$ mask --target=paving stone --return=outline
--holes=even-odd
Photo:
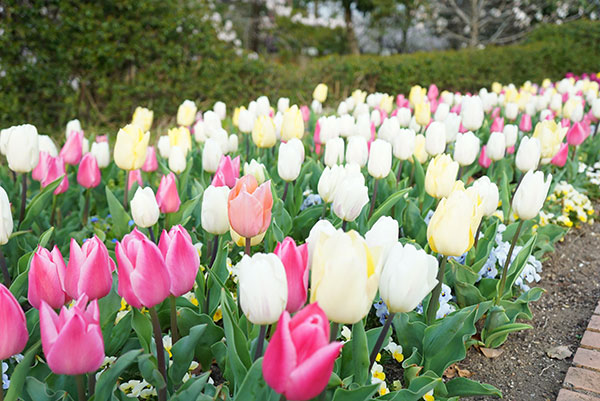
[[[594,312],[594,314],[599,315],[600,315],[600,302],[599,302]]]
[[[600,315],[593,315],[590,320],[588,327],[588,330],[591,330],[600,332]]]
[[[561,389],[559,393],[556,401],[600,401],[600,398],[579,393],[564,389]]]
[[[582,348],[579,348],[576,353],[573,362],[574,364],[596,370],[600,370],[600,352],[595,350],[590,350]]]
[[[581,341],[581,346],[583,346],[589,348],[593,348],[599,350],[600,350],[600,333],[588,330],[586,330],[583,337]]]
[[[568,370],[565,380],[565,384],[570,384],[576,389],[584,390],[596,393],[600,396],[600,372],[584,369],[571,367]]]

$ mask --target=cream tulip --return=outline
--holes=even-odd
[[[150,136],[149,132],[144,133],[138,126],[130,124],[119,130],[114,149],[114,160],[118,167],[124,170],[135,170],[141,168],[145,162],[148,144]]]
[[[177,124],[181,126],[190,126],[194,123],[196,116],[197,111],[197,107],[194,101],[189,100],[185,100],[178,108],[177,117]]]
[[[567,132],[567,128],[559,125],[553,120],[547,120],[537,123],[534,131],[533,138],[537,138],[540,142],[541,146],[541,160],[542,164],[548,164],[560,149],[563,140]]]
[[[304,121],[301,113],[297,105],[293,105],[283,113],[283,120],[281,130],[281,139],[284,141],[288,141],[293,138],[301,139],[304,134]]]
[[[153,111],[143,107],[138,106],[135,110],[133,115],[131,124],[138,126],[143,132],[149,131],[152,125],[153,119]]]
[[[313,92],[313,99],[318,101],[320,104],[324,103],[327,97],[328,89],[327,85],[323,83],[319,83],[316,87]]]
[[[13,230],[13,220],[11,211],[10,202],[7,194],[4,188],[0,187],[0,245],[3,245],[7,243]]]
[[[425,176],[425,191],[431,196],[435,198],[441,198],[448,197],[454,186],[459,168],[459,164],[446,154],[440,154],[430,161]]]
[[[254,126],[252,130],[252,139],[256,146],[260,148],[270,148],[274,146],[276,142],[276,127],[274,122],[272,118],[267,115],[260,115],[255,121]]]
[[[499,192],[498,188],[496,184],[491,182],[487,176],[482,176],[473,183],[473,186],[477,191],[480,196],[482,201],[483,215],[490,216],[494,214],[498,207],[499,199]]]
[[[168,161],[168,165],[170,170],[178,174],[182,173],[186,168],[187,162],[186,157],[184,152],[180,146],[171,146]]]
[[[265,166],[261,163],[257,162],[256,160],[252,159],[249,163],[245,162],[243,170],[245,175],[249,174],[255,177],[259,186],[261,184],[266,181],[265,172]]]

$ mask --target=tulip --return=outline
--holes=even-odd
[[[27,173],[32,171],[37,165],[39,160],[38,133],[36,127],[29,124],[17,126],[10,128],[10,134],[7,134],[6,155],[8,166],[11,170],[17,173]]]
[[[143,183],[141,173],[139,169],[135,169],[137,170],[132,170],[128,172],[128,184],[127,189],[130,190],[134,185],[136,182],[138,185],[138,187],[142,187]]]
[[[329,319],[337,323],[353,324],[359,321],[368,314],[377,291],[382,262],[379,248],[371,248],[364,239],[356,231],[345,232],[339,230],[330,235],[326,232],[321,232],[317,239],[312,259],[311,303],[316,301],[323,309]]]
[[[153,111],[143,107],[138,106],[134,111],[131,124],[138,126],[143,132],[149,131],[152,125],[153,119]]]
[[[97,163],[99,168],[103,168],[107,167],[110,162],[110,153],[109,146],[108,142],[95,142],[91,144],[91,149],[90,153],[95,156]]]
[[[207,172],[211,173],[215,173],[217,170],[223,154],[222,150],[219,144],[216,140],[212,138],[208,138],[205,143],[202,154],[202,163],[203,169]]]
[[[347,145],[345,158],[347,163],[353,163],[359,165],[360,167],[364,167],[368,161],[369,151],[367,141],[363,136],[355,135],[348,138],[348,145]]]
[[[25,347],[29,338],[25,315],[23,310],[14,296],[4,285],[0,283],[0,332],[3,333],[0,339],[0,361],[8,358],[21,352]]]
[[[409,93],[409,101],[412,106],[415,107],[426,100],[426,89],[419,86],[420,85],[416,85],[412,87]]]
[[[72,299],[77,299],[84,294],[91,300],[103,298],[110,292],[112,285],[112,273],[115,269],[115,263],[109,256],[107,248],[104,244],[95,234],[93,238],[86,240],[81,248],[74,238],[71,238],[70,249],[70,257],[66,270],[64,284],[66,292]]]
[[[185,126],[185,127],[193,125],[195,120],[197,111],[197,107],[194,101],[189,100],[185,100],[178,108],[177,117],[177,124],[181,126]]]
[[[528,171],[537,169],[540,160],[541,152],[541,147],[540,142],[537,138],[533,138],[525,136],[522,139],[518,150],[516,154],[515,160],[516,166],[520,171],[524,173]]]
[[[117,138],[114,149],[114,160],[118,167],[124,170],[135,170],[141,168],[145,162],[148,143],[150,135],[149,132],[144,133],[138,126],[132,125],[130,124],[120,129],[117,135]]]
[[[499,201],[499,192],[498,188],[496,184],[491,182],[487,176],[482,176],[473,183],[473,186],[477,191],[481,198],[482,202],[483,211],[483,215],[490,216],[494,214],[497,209]]]
[[[449,113],[444,121],[445,129],[445,135],[446,143],[449,143],[455,141],[456,137],[460,130],[461,124],[461,119],[459,115],[455,113]]]
[[[60,250],[55,246],[51,252],[39,246],[32,258],[28,275],[28,298],[30,305],[39,310],[43,301],[48,304],[54,309],[58,309],[70,300],[65,290],[65,277],[66,267]]]
[[[319,195],[323,200],[324,202],[329,203],[333,202],[336,189],[338,188],[345,175],[345,170],[343,166],[337,164],[332,167],[325,167],[319,179],[318,184],[318,191]]]
[[[458,135],[455,143],[454,150],[454,160],[458,162],[462,166],[467,166],[472,164],[475,160],[479,152],[480,146],[480,140],[470,131]]]
[[[70,135],[74,132],[82,132],[83,130],[80,122],[77,118],[72,120],[68,121],[66,125],[65,136],[68,139]]]
[[[178,211],[181,203],[177,190],[175,173],[171,173],[162,176],[156,195],[156,201],[161,213],[174,213]]]
[[[82,155],[82,150],[83,132],[75,132],[69,136],[65,144],[61,150],[59,155],[62,157],[66,164],[72,165],[76,165],[80,162]]]
[[[568,119],[574,122],[580,122],[583,117],[583,105],[580,98],[578,97],[568,98],[563,107],[563,116]]]
[[[277,110],[282,113],[285,113],[290,107],[290,99],[288,98],[282,97],[278,99],[277,104]]]
[[[216,186],[226,186],[232,188],[235,184],[236,179],[238,179],[240,174],[240,157],[238,156],[232,160],[230,156],[222,156],[221,160],[213,178],[211,185]]]
[[[278,156],[278,174],[284,181],[288,182],[296,180],[300,173],[304,157],[303,153],[299,152],[299,148],[296,142],[290,142],[286,143],[281,143]],[[301,147],[303,152],[303,148],[300,143],[300,149]],[[293,138],[297,141],[300,141],[296,138]]]
[[[551,173],[544,181],[544,173],[540,171],[534,172],[529,170],[523,178],[514,195],[512,206],[515,212],[520,219],[525,220],[531,219],[536,217],[544,204],[552,179]]]
[[[270,148],[274,146],[276,141],[276,128],[272,118],[267,115],[260,115],[256,120],[253,127],[252,132],[252,139],[256,146],[260,148]]]
[[[47,159],[46,173],[44,178],[41,182],[41,186],[45,188],[47,186],[62,176],[63,178],[60,183],[58,187],[54,190],[54,194],[57,195],[65,192],[69,187],[69,183],[68,178],[65,171],[65,166],[63,161],[60,156],[56,158],[51,158]]]
[[[324,103],[327,97],[328,89],[327,85],[323,83],[319,83],[316,87],[313,92],[313,99],[318,101],[320,103]]]
[[[97,163],[96,159],[91,153],[87,153],[82,159],[77,173],[77,180],[80,185],[86,188],[93,188],[99,185],[101,178],[100,170]]]
[[[146,187],[144,188],[138,187],[132,200],[131,201],[132,218],[137,226],[146,228],[151,227],[158,221],[159,215],[159,207],[155,197],[154,193],[150,187]]]
[[[399,108],[397,113],[396,116],[398,120],[400,127],[408,127],[411,119],[411,110],[408,108]]]
[[[592,105],[591,107],[592,113],[595,118],[600,120],[600,98],[597,98],[592,101]]]
[[[390,173],[392,161],[392,148],[391,144],[381,139],[376,139],[371,145],[367,168],[370,175],[376,179],[385,178]]]
[[[448,115],[450,110],[450,106],[446,103],[440,103],[437,108],[434,114],[434,120],[436,121],[443,122],[446,118]]]
[[[190,151],[192,146],[191,139],[191,134],[187,127],[182,126],[180,127],[173,128],[168,131],[169,145],[170,149],[177,146],[182,150],[185,156]],[[170,151],[169,154],[170,157]]]
[[[301,139],[304,134],[304,121],[301,113],[297,106],[293,105],[292,107],[283,112],[283,122],[281,132],[281,140],[287,141],[293,138]]]
[[[415,105],[415,111],[414,115],[417,123],[418,124],[423,127],[427,126],[431,119],[430,104],[423,102]]]
[[[491,124],[490,131],[493,132],[502,132],[504,128],[504,119],[501,117],[496,117],[493,121],[492,126]]]
[[[0,245],[3,245],[7,243],[13,230],[13,220],[10,206],[10,202],[7,194],[5,190],[0,185]]]
[[[255,115],[250,111],[245,109],[241,109],[240,111],[239,120],[238,122],[240,131],[247,134],[251,132],[254,126],[255,122]]]
[[[415,136],[415,146],[413,155],[415,156],[418,162],[422,164],[426,162],[428,158],[428,154],[425,149],[425,142],[426,140],[424,135],[420,134],[419,134]]]
[[[438,282],[436,278],[438,271],[438,262],[436,258],[422,250],[417,250],[410,242],[404,246],[400,243],[395,243],[384,265],[379,282],[379,292],[388,309],[392,313],[413,311],[421,301],[431,292]]]
[[[47,303],[42,303],[40,311],[40,331],[43,351],[50,369],[56,374],[77,375],[95,372],[103,364],[105,357],[103,337],[99,321],[100,315],[97,301],[93,300],[86,308],[87,298],[84,294],[78,299],[77,303],[68,309],[63,306],[59,316]]]
[[[381,216],[365,235],[365,239],[369,247],[380,247],[382,264],[386,261],[391,250],[399,237],[399,226],[398,221],[388,216]]]
[[[221,120],[224,120],[226,116],[226,105],[225,103],[221,101],[217,101],[214,105],[213,107],[213,111],[218,115]]]
[[[524,132],[528,132],[531,131],[532,127],[531,117],[530,115],[525,113],[521,116],[521,120],[519,125],[519,129]]]
[[[391,117],[384,120],[379,129],[378,133],[378,137],[387,141],[393,143],[395,138],[400,134],[400,126],[397,117]]]
[[[444,152],[446,146],[445,127],[443,123],[437,121],[433,121],[427,128],[425,136],[425,150],[429,155],[434,156]]]
[[[43,181],[46,176],[48,168],[50,162],[53,157],[49,153],[44,151],[40,151],[39,156],[39,161],[35,168],[32,171],[32,178],[35,180],[40,182]]]
[[[454,186],[459,168],[459,163],[455,161],[448,155],[444,154],[441,154],[437,156],[430,162],[426,172],[425,181],[425,191],[431,196],[435,198],[441,198],[448,197]]]
[[[288,312],[284,312],[279,319],[276,330],[265,353],[262,368],[263,376],[266,383],[278,393],[283,394],[288,401],[302,401],[311,399],[319,395],[325,389],[333,371],[334,363],[344,343],[336,342],[329,343],[329,323],[323,310],[316,303],[307,306],[291,318]]]
[[[355,171],[351,171],[353,165],[346,165],[345,172],[343,177],[335,186],[335,191],[333,195],[333,210],[336,216],[345,221],[354,221],[360,214],[363,208],[369,201],[368,189],[363,176],[357,166]]]
[[[226,233],[230,228],[227,207],[227,201],[230,190],[227,186],[216,187],[211,185],[204,190],[201,213],[201,222],[203,230],[215,235],[221,235]]]
[[[158,245],[164,259],[170,278],[170,291],[171,295],[178,297],[188,292],[193,288],[200,264],[198,252],[194,246],[188,232],[180,224],[172,227],[169,231],[163,230]]]
[[[480,156],[478,161],[480,166],[484,168],[489,168],[492,162],[492,161],[486,154],[486,145],[483,145],[481,149]]]
[[[259,325],[265,325],[274,323],[285,309],[288,296],[288,288],[285,269],[281,260],[274,254],[255,253],[252,257],[245,255],[235,268],[237,272],[239,283],[240,302],[242,310],[250,322]]]
[[[578,146],[583,143],[588,136],[589,135],[589,131],[585,129],[584,125],[579,122],[575,122],[568,131],[566,135],[568,144],[574,146]]]
[[[181,173],[186,170],[187,162],[184,150],[178,146],[174,146],[170,148],[168,161],[168,165],[170,170],[178,174],[182,174]]]
[[[146,159],[141,169],[145,172],[152,172],[157,170],[158,168],[158,164],[156,156],[156,151],[154,146],[149,146],[147,150],[147,151]],[[93,144],[92,147],[93,149]]]
[[[566,163],[568,157],[569,145],[568,143],[562,143],[560,149],[552,159],[550,163],[559,167],[563,167]]]
[[[481,99],[477,96],[470,97],[464,97],[461,108],[461,114],[462,124],[465,129],[471,131],[476,131],[481,127],[483,123],[484,115],[483,105]]]
[[[46,152],[51,155],[50,156],[54,157],[58,157],[58,152],[56,146],[53,141],[49,136],[45,135],[39,135],[38,138],[39,142],[38,145],[40,154],[42,152]]]
[[[560,149],[561,144],[565,136],[568,129],[565,127],[561,127],[553,120],[545,120],[537,124],[534,131],[533,137],[539,139],[541,146],[541,161],[543,165],[549,163],[554,156]]]
[[[342,164],[344,161],[344,140],[339,137],[328,139],[325,144],[325,148],[324,161],[325,165],[331,167],[337,164]]]
[[[400,129],[399,133],[394,138],[392,142],[393,151],[393,155],[397,158],[401,160],[407,160],[411,158],[413,154],[415,147],[415,132],[410,129]]]
[[[492,132],[488,140],[486,147],[486,156],[493,161],[497,161],[502,159],[504,157],[506,149],[506,142],[504,134],[501,132]]]
[[[260,163],[253,159],[248,163],[244,163],[244,175],[250,175],[254,176],[260,186],[266,179],[265,174],[266,167],[261,163]]]
[[[237,181],[235,185],[228,195],[228,215],[231,228],[237,233],[244,238],[251,238],[263,233],[268,229],[271,221],[271,211],[273,204],[273,200],[269,180],[259,186],[253,175],[246,175]]]
[[[228,137],[228,151],[229,153],[233,153],[237,151],[239,143],[238,136],[234,134],[233,134]]]
[[[516,142],[518,138],[518,130],[517,126],[510,124],[508,124],[504,126],[503,133],[505,137],[505,144],[507,149],[515,146]]]
[[[291,237],[286,237],[283,242],[277,244],[275,248],[274,252],[281,260],[285,269],[287,282],[288,292],[287,302],[285,310],[291,313],[295,313],[303,307],[307,299],[307,294],[309,270],[308,259],[308,251],[307,244],[297,246]]]
[[[164,135],[159,137],[157,145],[159,152],[160,156],[163,158],[168,159],[170,151],[170,140],[168,136]]]

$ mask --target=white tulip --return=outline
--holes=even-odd
[[[232,153],[236,152],[238,148],[239,142],[238,136],[234,134],[233,134],[229,136],[228,141],[228,153]]]
[[[427,128],[425,136],[425,149],[428,154],[432,156],[440,154],[444,152],[446,145],[446,135],[445,124],[439,121],[431,122]]]
[[[168,159],[170,150],[170,140],[168,136],[164,135],[159,137],[157,145],[159,152],[160,156],[165,159]]]
[[[348,137],[354,135],[355,120],[353,116],[348,114],[344,114],[336,120],[339,126],[339,132],[340,136],[344,137]]]
[[[302,165],[303,159],[303,155],[298,152],[298,148],[293,144],[289,143],[281,143],[279,148],[278,161],[278,174],[283,180],[288,182],[293,181],[298,178]]]
[[[400,129],[398,135],[396,135],[392,144],[393,146],[393,153],[395,157],[401,160],[406,160],[411,159],[414,152],[415,146],[415,139],[416,135],[414,130],[405,128],[404,129]]]
[[[318,100],[314,99],[311,104],[311,110],[316,114],[321,114],[322,112],[322,105]]]
[[[338,137],[330,139],[326,142],[325,147],[324,161],[325,165],[331,167],[336,164],[342,164],[344,161],[344,140]]]
[[[222,130],[222,125],[221,120],[217,113],[213,111],[209,110],[204,113],[203,118],[204,123],[205,133],[207,137],[212,137],[215,132]]]
[[[501,132],[492,132],[488,140],[486,147],[486,156],[489,157],[492,161],[496,161],[500,160],[504,158],[506,147],[506,140],[504,134]]]
[[[79,132],[83,131],[81,125],[80,121],[78,119],[74,119],[69,121],[68,121],[66,126],[65,135],[67,139],[73,132]]]
[[[318,186],[318,191],[319,195],[325,203],[329,203],[333,202],[335,192],[338,187],[343,180],[346,171],[345,171],[344,167],[336,164],[331,167],[325,167],[319,179]]]
[[[521,141],[518,149],[516,155],[515,160],[516,166],[520,171],[524,173],[530,170],[535,170],[538,166],[540,160],[541,154],[541,144],[539,140],[535,138],[524,136]]]
[[[450,108],[449,104],[445,103],[439,103],[437,108],[434,114],[434,120],[437,121],[443,122],[449,114]]]
[[[348,139],[348,145],[347,145],[345,158],[347,163],[354,163],[363,168],[366,164],[368,159],[369,153],[367,142],[365,138],[361,136],[353,136]]]
[[[347,171],[343,179],[336,188],[333,201],[333,210],[335,215],[341,219],[347,221],[354,221],[360,214],[363,208],[369,201],[368,189],[364,183],[364,177],[360,174],[348,174]]]
[[[216,172],[221,159],[223,155],[223,152],[220,145],[215,139],[209,138],[205,142],[202,154],[202,163],[203,169],[207,172],[212,173]]]
[[[245,162],[243,170],[245,175],[249,174],[254,176],[260,186],[266,179],[265,174],[265,166],[261,163],[257,162],[256,160],[252,159],[249,163]]]
[[[284,112],[287,111],[290,106],[290,99],[288,98],[282,97],[278,99],[277,104],[277,108],[278,112],[282,113],[286,113]]]
[[[399,135],[400,129],[400,125],[396,116],[385,119],[381,125],[378,131],[378,137],[387,141],[393,143],[396,136]]]
[[[505,137],[505,144],[507,148],[514,147],[518,138],[518,126],[516,125],[510,124],[506,124],[503,129],[503,133]]]
[[[3,245],[7,243],[13,230],[13,220],[10,206],[10,202],[7,194],[4,188],[0,187],[0,245]]]
[[[226,117],[226,105],[225,103],[221,101],[217,101],[214,105],[213,108],[214,112],[219,116],[220,120],[224,120]]]
[[[268,115],[270,111],[270,104],[269,99],[265,96],[260,96],[256,101],[256,110],[255,115],[258,116],[264,115]]]
[[[370,121],[377,127],[381,124],[381,113],[376,109],[375,109],[371,111],[370,117]]]
[[[168,163],[169,169],[177,174],[181,173],[185,170],[187,162],[185,154],[183,149],[179,146],[171,146],[168,159]]]
[[[104,168],[108,166],[110,162],[110,151],[108,142],[93,142],[91,146],[91,152],[96,159],[99,168]]]
[[[454,147],[454,152],[453,156],[454,160],[458,162],[462,166],[467,166],[472,164],[476,159],[479,153],[480,147],[480,140],[470,131],[463,134],[458,134]]]
[[[492,216],[497,209],[499,201],[499,192],[498,188],[496,184],[491,182],[487,176],[483,176],[477,180],[473,183],[473,187],[476,189],[482,200],[483,212],[484,216]]]
[[[592,105],[592,112],[594,116],[596,119],[600,119],[600,98],[597,98],[593,100]]]
[[[13,127],[9,135],[6,150],[6,156],[9,168],[16,173],[26,173],[30,172],[37,166],[39,159],[39,146],[38,133],[35,126],[29,124],[26,124]]]
[[[52,139],[47,135],[39,135],[38,140],[39,138],[39,151],[42,152],[46,152],[51,155],[49,156],[56,157],[58,156],[58,151],[56,146]]]
[[[203,119],[198,121],[196,121],[193,127],[194,137],[195,141],[198,143],[203,143],[207,140],[207,136]]]
[[[152,226],[157,223],[160,213],[153,189],[149,187],[142,188],[138,187],[133,198],[130,203],[133,220],[137,226],[147,228]]]
[[[396,116],[401,127],[408,127],[411,121],[411,110],[408,108],[403,107],[403,108],[398,109]]]
[[[356,123],[354,129],[354,135],[359,135],[364,137],[367,141],[371,139],[371,122],[368,115],[364,114],[360,114],[356,119]]]
[[[249,110],[245,109],[241,109],[238,118],[238,127],[240,131],[248,135],[252,130],[254,126],[255,122],[255,115]]]
[[[348,113],[348,106],[346,102],[344,101],[342,101],[338,106],[337,110],[337,114],[340,116],[347,115]]]
[[[525,220],[531,219],[536,217],[543,206],[545,200],[552,180],[550,173],[544,181],[544,173],[540,171],[534,172],[530,170],[525,174],[514,195],[512,206],[515,212],[520,219]]]
[[[211,185],[206,188],[203,194],[201,213],[201,224],[203,229],[209,233],[216,235],[221,235],[229,232],[230,227],[228,215],[228,197],[230,189],[226,186],[215,187]]]
[[[380,247],[381,251],[382,263],[385,263],[392,248],[397,242],[399,235],[399,226],[398,221],[389,216],[381,216],[364,236],[368,246],[373,248]]]
[[[472,96],[463,98],[461,109],[461,116],[463,127],[468,130],[475,131],[481,127],[483,123],[484,115],[483,106],[481,100],[478,96]]]
[[[381,139],[377,139],[371,143],[370,151],[369,155],[367,168],[370,175],[377,179],[385,178],[390,173],[392,161],[392,147],[390,143]]]
[[[449,113],[444,121],[446,137],[446,143],[454,142],[460,129],[461,120],[460,116],[455,113]]]
[[[189,100],[185,100],[178,108],[177,117],[177,124],[181,126],[190,126],[194,123],[196,116],[197,111],[197,107],[194,101]]]

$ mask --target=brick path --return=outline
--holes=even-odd
[[[581,341],[580,347],[575,354],[573,361],[573,366],[569,368],[563,386],[558,396],[557,401],[600,401],[600,302],[596,308],[588,326]]]

